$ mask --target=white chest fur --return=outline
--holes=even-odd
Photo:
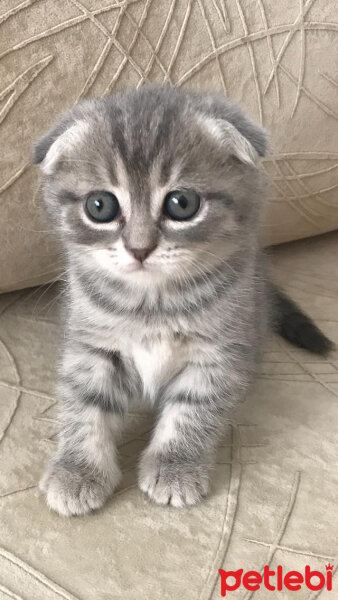
[[[161,340],[144,343],[133,342],[129,348],[130,358],[132,358],[142,380],[145,394],[152,399],[158,388],[166,382],[171,377],[182,369],[186,363],[188,351],[187,345],[185,341],[162,338]]]
[[[95,316],[95,328],[92,328],[92,342],[96,347],[105,349],[111,352],[115,351],[122,354],[122,358],[131,359],[138,372],[142,382],[145,395],[150,399],[154,399],[160,387],[176,374],[180,372],[191,359],[199,350],[189,337],[183,334],[175,336],[173,332],[164,333],[160,327],[154,328],[146,328],[135,323],[128,323],[124,316],[111,317],[107,323],[107,314],[96,309]],[[85,296],[82,300],[83,312],[81,316],[91,326],[92,313],[90,305],[87,306]]]

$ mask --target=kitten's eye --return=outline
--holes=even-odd
[[[89,194],[86,200],[85,209],[88,216],[91,220],[104,223],[111,222],[119,216],[120,212],[120,207],[116,196],[108,192],[94,192]]]
[[[191,190],[176,190],[171,192],[166,196],[164,204],[164,211],[165,215],[174,220],[181,221],[191,219],[199,210],[201,202],[199,195],[195,192]]]

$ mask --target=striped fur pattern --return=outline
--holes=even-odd
[[[66,116],[37,144],[35,158],[44,173],[44,195],[48,214],[64,246],[68,274],[64,345],[60,370],[61,428],[57,453],[49,463],[40,485],[50,507],[62,515],[79,515],[101,507],[120,481],[116,445],[126,412],[136,404],[149,403],[159,416],[149,445],[139,461],[139,487],[155,502],[179,507],[196,504],[207,494],[218,436],[231,407],[244,397],[255,373],[268,320],[264,257],[257,239],[265,186],[259,160],[265,151],[265,133],[223,97],[194,94],[165,87],[145,87],[139,90],[83,103]],[[163,202],[168,192],[178,189],[195,190],[202,199],[198,215],[187,221],[172,221],[163,215]],[[118,197],[122,217],[111,223],[93,223],[84,212],[85,197],[94,190],[105,190]],[[151,252],[141,265],[130,252],[130,248],[150,248]]]

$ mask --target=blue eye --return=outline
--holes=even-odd
[[[85,204],[86,215],[93,221],[105,223],[110,222],[117,218],[120,214],[120,208],[118,200],[115,195],[105,191],[101,192],[94,192],[88,195]]]
[[[192,190],[176,190],[171,192],[166,196],[164,204],[164,211],[165,215],[173,220],[181,221],[188,220],[195,216],[200,208],[201,200],[198,194]]]

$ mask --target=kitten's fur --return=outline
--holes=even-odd
[[[266,283],[265,263],[259,240],[259,223],[263,202],[264,182],[259,159],[265,152],[265,133],[222,96],[197,95],[165,87],[145,87],[140,90],[83,103],[66,116],[37,144],[35,158],[44,171],[44,193],[48,212],[65,247],[68,267],[68,310],[59,391],[62,400],[60,444],[40,483],[49,506],[63,515],[78,515],[101,507],[120,480],[115,443],[126,412],[131,405],[146,400],[158,412],[158,420],[150,443],[140,460],[139,487],[156,503],[180,506],[196,504],[207,492],[217,439],[230,408],[244,396],[253,377],[269,320],[274,319],[277,331],[295,343],[321,353],[329,350],[329,342],[304,314],[278,290]],[[163,200],[169,191],[182,188],[197,190],[204,202],[196,217],[187,222],[171,221],[162,216]],[[121,205],[122,217],[118,222],[95,224],[87,218],[83,206],[86,196],[95,189],[115,193]],[[130,249],[152,249],[141,270]]]

